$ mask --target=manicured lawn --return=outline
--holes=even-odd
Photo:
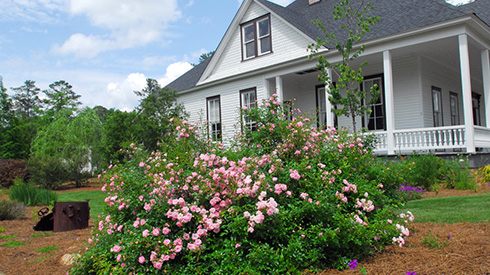
[[[107,196],[107,194],[101,191],[73,191],[75,192],[59,193],[58,202],[79,201],[85,201],[86,199],[90,199],[89,203],[90,211],[90,218],[94,220],[101,214],[104,206],[104,200]]]
[[[415,215],[415,222],[420,223],[434,222],[435,223],[458,223],[462,222],[481,223],[490,222],[490,193],[485,193],[485,194],[469,196],[448,197],[440,198],[432,198],[412,201],[408,202],[402,210],[404,212],[409,210]]]

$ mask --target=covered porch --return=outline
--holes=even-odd
[[[395,43],[381,46],[366,46],[366,52],[358,62],[368,61],[368,65],[363,70],[366,76],[375,76],[382,90],[380,103],[377,110],[374,105],[372,111],[377,113],[374,119],[375,128],[368,129],[378,138],[377,154],[386,155],[409,154],[414,151],[423,152],[490,152],[490,43],[464,28],[455,30],[457,34],[446,32],[442,38],[429,33],[416,39],[412,38],[405,44],[399,41]],[[334,116],[332,112],[333,107],[328,100],[328,86],[318,86],[317,76],[318,72],[311,65],[296,68],[285,73],[265,76],[267,94],[277,93],[280,99],[285,101],[296,100],[295,106],[318,117],[318,126],[349,128],[349,119]],[[358,122],[364,128],[372,127],[369,118],[360,118]],[[331,71],[332,81],[336,80]]]

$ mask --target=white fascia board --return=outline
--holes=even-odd
[[[264,75],[265,78],[271,78],[277,76],[296,72],[309,69],[316,66],[316,59],[310,59],[306,56],[303,56],[291,61],[291,60],[265,67],[258,68],[257,70],[250,71],[239,74],[237,74],[217,80],[210,82],[205,82],[190,89],[183,91],[178,92],[179,95],[197,91],[203,89],[230,82],[258,75]]]

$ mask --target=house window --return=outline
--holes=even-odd
[[[480,95],[475,93],[472,93],[472,97],[473,115],[473,119],[474,125],[481,126],[480,107]]]
[[[245,109],[249,110],[257,107],[257,101],[256,88],[250,88],[252,89],[248,89],[240,91],[240,105],[243,111],[244,108]],[[256,128],[256,122],[245,113],[245,114],[242,118],[243,123],[242,126],[245,127],[251,131],[254,131]]]
[[[321,85],[323,86],[317,86],[316,91],[316,103],[317,121],[317,125],[318,129],[326,129],[327,127],[327,118],[326,103],[325,86]]]
[[[213,97],[207,98],[207,105],[208,129],[208,134],[210,139],[214,141],[218,141],[221,140],[222,136],[221,110],[220,103],[220,96],[217,96]]]
[[[241,25],[242,39],[242,46],[243,60],[254,58],[258,56],[272,52],[271,36],[271,32],[270,15],[267,15]]]
[[[432,87],[432,92],[433,112],[433,117],[434,127],[438,127],[443,126],[442,105],[442,96],[441,89],[436,87]]]
[[[458,125],[460,124],[459,115],[459,109],[458,96],[456,93],[450,92],[450,103],[451,121],[451,125]]]
[[[362,84],[361,88],[366,94],[366,102],[370,102],[372,98],[371,92],[371,88],[376,84],[380,92],[378,97],[375,103],[369,106],[371,113],[364,116],[362,123],[364,128],[366,124],[368,125],[367,130],[384,130],[386,125],[385,106],[384,100],[383,81],[382,76],[375,76],[371,77],[366,77]]]

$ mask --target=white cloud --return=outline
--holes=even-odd
[[[104,105],[110,108],[113,107],[125,111],[130,111],[134,109],[138,104],[138,98],[133,91],[139,91],[143,89],[146,85],[146,75],[139,73],[132,73],[126,77],[123,81],[119,83],[113,82],[107,84],[105,96]],[[100,98],[96,101],[101,102]]]
[[[61,13],[66,8],[66,0],[2,0],[0,11],[0,21],[29,21],[43,24],[44,23],[56,24]]]
[[[80,57],[93,57],[102,51],[114,49],[124,49],[147,44],[161,39],[169,24],[179,19],[182,15],[178,8],[177,0],[141,0],[137,1],[131,0],[70,0],[70,12],[74,15],[83,15],[87,16],[93,26],[99,27],[108,31],[104,36],[80,33],[72,35],[61,47],[57,45],[53,47],[53,51],[63,54],[74,54]],[[79,45],[89,46],[88,53],[85,47]]]
[[[83,34],[78,33],[73,35],[61,46],[55,45],[52,47],[53,52],[64,54],[68,54],[72,53],[79,57],[83,57],[90,58],[94,57],[101,52],[107,50],[111,49],[116,48],[116,43],[113,41],[105,40],[97,36],[87,36]]]
[[[191,69],[192,69],[192,65],[190,63],[186,62],[177,62],[172,64],[171,64],[167,67],[165,76],[162,78],[158,80],[158,81],[161,86],[165,86],[173,81]]]

